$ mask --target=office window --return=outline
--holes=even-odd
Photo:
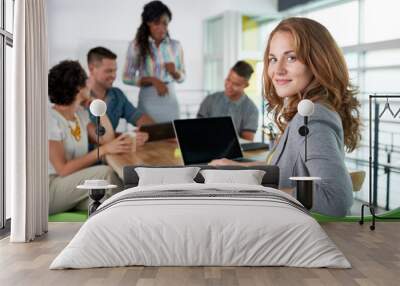
[[[10,95],[11,91],[11,75],[13,63],[12,62],[12,51],[13,39],[12,35],[13,29],[14,0],[0,0],[0,229],[4,228],[6,220],[11,216],[10,209],[10,194],[6,192],[5,187],[5,150],[4,146],[5,138],[4,134],[6,125],[5,120],[5,102]]]
[[[5,98],[10,98],[11,94],[11,89],[12,61],[12,47],[8,45],[6,45],[6,49],[5,65],[6,63],[5,72]],[[9,189],[5,189],[5,207],[6,205],[5,214],[5,218],[7,219],[11,217],[11,207],[10,209],[11,203],[11,194]]]
[[[357,72],[355,71],[350,71],[349,74],[351,84],[358,87],[360,84],[359,80],[359,76]]]
[[[260,34],[260,24],[255,17],[243,16],[242,17],[242,31],[241,35],[242,39],[241,41],[242,45],[241,49],[243,50],[241,51],[258,51],[263,48],[261,46],[262,38]]]
[[[14,12],[13,14],[14,6],[14,0],[5,0],[5,16],[6,14],[5,21],[5,30],[11,33],[13,33],[13,23],[14,17],[13,19]]]
[[[368,93],[394,93],[399,92],[400,88],[398,83],[400,78],[400,68],[396,69],[384,70],[367,70],[365,73],[365,82],[364,91]]]
[[[209,20],[206,24],[207,33],[206,35],[207,39],[206,44],[206,54],[209,54],[221,56],[223,45],[223,18],[221,17],[217,17],[211,20]]]
[[[205,62],[204,66],[205,72],[204,85],[206,90],[214,92],[223,88],[223,81],[224,77],[223,72],[223,17],[221,16],[208,20],[205,25],[205,38],[206,36],[205,45],[204,58]]]
[[[279,24],[280,20],[280,19],[278,20],[272,20],[264,22],[260,27],[260,34],[262,35],[264,44],[261,48],[265,48],[270,34],[277,25]]]
[[[358,55],[357,53],[349,53],[344,55],[346,62],[348,68],[350,69],[357,68],[359,64],[359,60]]]
[[[339,46],[344,46],[353,45],[357,44],[358,40],[359,19],[358,14],[359,5],[358,1],[351,1],[342,4],[312,11],[304,14],[304,16],[315,20],[319,22],[325,26],[330,32],[334,38],[337,42]]]
[[[207,65],[205,65],[205,75],[206,89],[210,92],[215,92],[221,90],[223,87],[224,80],[223,71],[222,60],[218,59],[211,59],[207,60]]]
[[[400,38],[400,19],[398,12],[400,8],[400,1],[396,0],[365,0],[365,30],[364,28],[365,33],[364,38],[365,42],[373,42],[389,40],[396,39]]]
[[[378,67],[399,65],[400,67],[400,48],[398,49],[391,49],[385,50],[371,51],[367,52],[365,56],[365,66],[368,67]]]
[[[1,117],[0,124],[0,229],[4,228],[5,222],[5,195],[4,180],[5,176],[4,163],[4,154],[5,156],[4,147],[4,111],[5,113],[4,106],[4,72],[3,74],[4,66],[4,35],[0,35],[0,64],[1,62],[0,71],[0,119]]]

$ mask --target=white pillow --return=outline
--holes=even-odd
[[[173,184],[195,183],[194,179],[200,169],[199,167],[170,168],[154,168],[138,167],[134,169],[138,175],[139,179],[138,186],[158,185]]]
[[[261,170],[221,170],[207,169],[200,172],[204,178],[206,183],[229,183],[242,184],[257,185],[261,185],[264,176],[266,172]]]

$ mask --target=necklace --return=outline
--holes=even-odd
[[[80,141],[81,137],[81,131],[79,119],[75,114],[74,116],[74,120],[75,126],[73,129],[72,126],[71,127],[70,123],[68,123],[71,135],[74,137],[76,141]]]

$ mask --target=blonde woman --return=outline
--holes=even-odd
[[[264,57],[264,71],[263,75],[264,93],[268,101],[271,113],[277,126],[282,134],[267,158],[267,163],[279,166],[280,170],[280,189],[293,188],[293,182],[288,179],[292,176],[317,176],[323,179],[316,184],[314,194],[314,205],[313,210],[327,215],[342,216],[347,214],[352,204],[352,183],[344,162],[344,150],[353,151],[356,147],[361,138],[360,131],[359,102],[355,97],[356,91],[350,83],[347,67],[341,51],[327,29],[319,23],[311,19],[294,17],[282,20],[270,35]],[[309,121],[309,130],[307,152],[307,162],[304,158],[304,137],[299,135],[298,129],[303,125],[303,117],[297,113],[297,105],[301,99],[309,99],[315,103],[315,110]],[[211,165],[224,165],[235,164],[235,162],[225,159],[211,161]],[[256,163],[240,163],[245,165],[260,164]]]

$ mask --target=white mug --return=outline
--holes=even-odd
[[[135,152],[136,150],[136,133],[131,131],[123,133],[126,134],[128,138],[130,138],[132,142],[132,152]]]

